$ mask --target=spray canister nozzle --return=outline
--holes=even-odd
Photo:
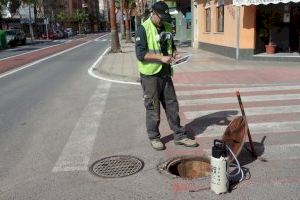
[[[225,145],[224,141],[215,139],[214,142],[214,144],[212,148],[212,155],[214,158],[227,157],[228,155],[228,151],[226,147],[226,143]]]

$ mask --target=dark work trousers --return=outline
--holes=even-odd
[[[141,82],[143,90],[144,104],[146,111],[146,126],[149,139],[160,138],[159,126],[160,122],[160,102],[163,107],[165,111],[168,121],[170,127],[174,132],[174,140],[178,140],[182,139],[186,137],[184,127],[180,126],[179,107],[173,83],[171,77],[167,76],[162,77],[160,76],[149,76],[141,75]]]

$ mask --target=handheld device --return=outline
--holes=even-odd
[[[191,55],[186,55],[188,56],[185,56],[174,61],[171,66],[174,67],[175,67],[181,64],[188,62],[191,57]]]

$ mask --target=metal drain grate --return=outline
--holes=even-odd
[[[106,178],[116,178],[129,176],[134,174],[138,172],[142,169],[144,165],[143,161],[135,157],[126,155],[120,155],[116,156],[113,156],[104,158],[98,161],[97,161],[91,165],[90,170],[94,175]]]

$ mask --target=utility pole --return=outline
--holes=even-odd
[[[240,6],[236,6],[236,60],[239,60],[240,54]]]

